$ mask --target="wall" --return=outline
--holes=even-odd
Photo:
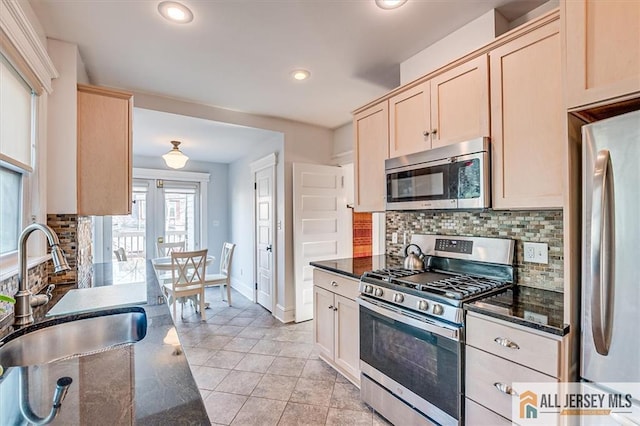
[[[295,289],[293,269],[293,259],[292,186],[292,162],[303,162],[330,165],[333,147],[333,133],[330,129],[279,118],[255,115],[148,94],[134,92],[134,106],[138,107],[227,123],[247,126],[282,133],[284,137],[284,154],[279,157],[284,166],[284,187],[278,192],[284,194],[284,203],[283,210],[278,212],[278,218],[283,220],[283,234],[278,233],[278,251],[277,255],[278,287],[282,292],[278,294],[278,300],[283,296],[283,309],[286,313],[286,321],[292,319],[295,300]],[[235,217],[231,216],[231,227],[235,227]],[[232,192],[232,198],[240,195]],[[280,246],[280,242],[284,242],[284,250]],[[251,271],[253,271],[253,261],[251,261]],[[230,183],[234,179],[230,174]],[[241,226],[250,226],[248,222]],[[234,259],[234,268],[237,266]],[[284,282],[280,281],[283,275]],[[237,199],[239,203],[244,201]],[[278,203],[278,209],[282,208]]]
[[[266,140],[256,147],[251,154],[229,165],[229,216],[232,217],[230,231],[230,241],[236,244],[233,261],[232,276],[233,287],[237,289],[247,297],[253,300],[254,294],[254,263],[253,210],[254,180],[251,171],[251,163],[262,158],[271,153],[276,153],[277,158],[276,173],[276,192],[275,197],[277,222],[284,223],[285,197],[284,168],[284,137],[280,136]],[[276,303],[284,312],[286,291],[285,274],[285,228],[275,230],[276,272],[276,286],[275,293]]]
[[[353,122],[348,123],[333,130],[333,151],[332,156],[333,162],[331,164],[340,165],[354,162],[354,143]]]
[[[212,254],[218,258],[224,241],[228,241],[230,237],[229,224],[228,191],[229,187],[228,180],[229,168],[227,164],[196,161],[190,159],[181,171],[207,173],[211,176],[207,186],[207,234],[203,236],[202,247],[208,248]],[[137,168],[144,168],[162,170],[169,170],[161,157],[133,156],[133,166]],[[216,262],[209,271],[214,273],[218,271],[220,265]]]
[[[562,292],[564,288],[563,265],[563,214],[559,209],[550,211],[497,211],[475,212],[433,212],[427,211],[405,212],[386,212],[386,227],[387,255],[404,256],[403,234],[408,233],[407,242],[412,234],[431,234],[511,238],[516,240],[515,266],[518,285],[533,287]],[[549,264],[545,265],[523,262],[523,243],[524,242],[541,242],[549,244]],[[393,232],[398,232],[398,244],[390,243]]]
[[[55,40],[49,39],[47,45],[49,54],[61,77],[53,81],[53,93],[49,96],[48,103],[47,179],[48,183],[47,192],[47,213],[60,213],[75,214],[77,210],[76,158],[77,150],[77,64],[78,50],[76,45]]]
[[[406,60],[400,64],[400,75],[401,85],[408,83],[453,61],[494,40],[496,36],[508,31],[508,21],[494,9],[488,12]]]

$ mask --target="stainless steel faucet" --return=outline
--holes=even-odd
[[[46,296],[33,296],[28,288],[27,263],[27,241],[32,232],[39,230],[43,232],[46,236],[51,249],[52,260],[54,265],[54,272],[59,272],[69,270],[70,268],[67,262],[63,251],[59,246],[59,240],[57,235],[53,229],[46,225],[38,223],[33,223],[25,228],[20,235],[18,251],[19,262],[18,283],[19,289],[14,297],[16,301],[14,308],[14,326],[22,326],[34,323],[32,307],[42,305],[48,303],[50,299],[51,286],[50,285]]]

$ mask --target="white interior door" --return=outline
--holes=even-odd
[[[321,165],[293,163],[293,194],[294,206],[293,210],[294,228],[294,266],[296,303],[295,308],[295,321],[299,322],[313,319],[313,269],[308,263],[312,261],[351,257],[352,251],[351,213],[347,206],[343,169],[339,167]]]
[[[255,232],[256,244],[255,248],[256,268],[256,299],[258,303],[273,313],[275,273],[274,267],[275,251],[274,231],[275,211],[274,207],[275,179],[275,167],[271,166],[255,172]]]

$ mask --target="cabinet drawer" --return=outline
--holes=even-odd
[[[522,365],[529,367],[554,377],[560,377],[560,341],[548,338],[509,326],[490,319],[484,319],[469,313],[467,317],[467,333],[466,344],[481,349]]]
[[[360,281],[315,268],[313,277],[315,285],[342,296],[354,300],[358,296],[359,292],[358,287]]]
[[[536,371],[508,361],[472,347],[466,346],[465,391],[467,397],[509,419],[511,418],[512,398],[518,398],[498,390],[495,384],[502,384],[512,387],[514,382],[557,382],[556,379]],[[513,389],[519,393],[523,392],[527,389]]]
[[[511,426],[512,422],[488,409],[465,397],[465,423],[469,425],[480,426]]]

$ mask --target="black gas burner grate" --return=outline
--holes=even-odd
[[[471,296],[484,293],[499,288],[509,286],[511,283],[481,277],[477,277],[466,275],[461,275],[437,281],[421,284],[419,288],[421,291],[439,294],[452,299],[461,300]]]
[[[458,300],[465,300],[473,296],[479,295],[503,287],[507,287],[512,285],[508,282],[483,277],[468,275],[463,275],[439,272],[426,274],[424,270],[410,270],[402,268],[385,268],[377,270],[366,272],[366,276],[394,284],[398,286],[412,289],[427,293],[435,294],[449,299]],[[433,279],[430,281],[425,281],[428,279]]]
[[[417,274],[424,272],[423,270],[412,270],[401,268],[384,268],[378,270],[365,272],[367,276],[382,280],[388,282],[392,282],[398,279],[409,276]],[[415,285],[411,285],[412,289],[417,287]]]

